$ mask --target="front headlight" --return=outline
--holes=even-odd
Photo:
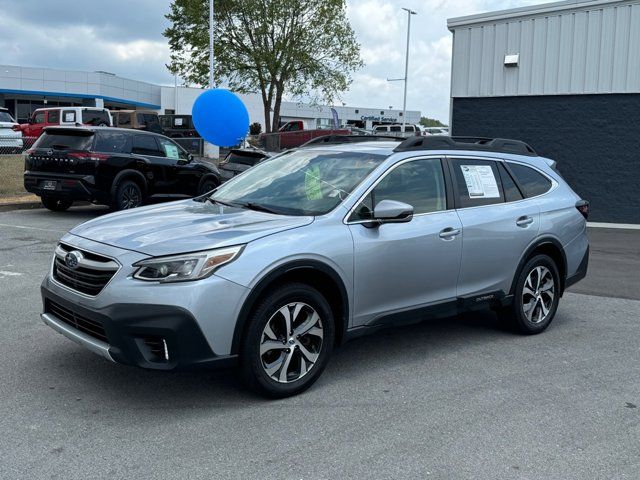
[[[229,263],[238,257],[245,246],[241,245],[181,255],[152,258],[135,263],[133,267],[139,267],[134,274],[133,277],[139,280],[165,282],[187,281],[200,279],[210,276],[217,268]]]

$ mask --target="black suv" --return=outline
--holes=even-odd
[[[158,134],[135,130],[104,127],[49,127],[28,152],[25,161],[24,183],[26,190],[40,196],[45,207],[58,212],[68,209],[76,199],[109,205],[115,210],[129,209],[139,206],[150,196],[195,196],[215,189],[221,182],[220,171],[211,163],[195,159],[180,146],[170,139]]]

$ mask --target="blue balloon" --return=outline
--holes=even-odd
[[[229,147],[239,144],[247,134],[249,127],[249,115],[245,106],[238,96],[225,89],[214,89],[204,91],[194,102],[192,110],[192,117],[195,128],[201,137],[212,144],[222,147]]]

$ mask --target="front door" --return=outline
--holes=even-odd
[[[448,208],[443,164],[440,158],[420,158],[402,162],[393,167],[355,209],[348,221],[354,244],[354,326],[384,324],[390,322],[412,321],[414,314],[425,316],[437,309],[455,306],[456,286],[459,270],[462,240],[462,230],[461,223],[455,210]],[[385,199],[400,201],[414,206],[414,217],[410,222],[384,224],[373,227],[367,225],[373,206]]]

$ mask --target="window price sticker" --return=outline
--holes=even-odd
[[[483,165],[461,165],[462,171],[468,191],[469,198],[499,198],[500,195],[496,180],[491,166]]]

